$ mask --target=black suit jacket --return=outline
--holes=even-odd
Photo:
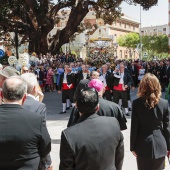
[[[124,85],[127,85],[128,87],[129,89],[132,84],[133,86],[133,83],[132,76],[126,71],[124,71],[124,75],[123,79],[124,81]],[[119,83],[120,78],[118,78],[114,77],[113,80],[113,86],[117,86]]]
[[[166,66],[166,74],[168,79],[170,79],[170,66],[168,66],[168,69]]]
[[[83,72],[81,70],[78,74],[77,72],[76,79],[76,84],[78,85],[81,80],[83,80]],[[90,75],[88,74],[87,73],[87,78],[85,79],[90,79]]]
[[[31,97],[29,96],[28,95],[24,103],[23,108],[30,111],[34,113],[36,113],[42,116],[44,120],[45,122],[46,120],[46,115],[47,109],[46,111],[46,106],[45,104],[35,100]]]
[[[51,142],[49,134],[45,125],[43,122],[43,118],[39,115],[24,109],[22,106],[13,104],[4,104],[0,106],[0,152],[1,150],[0,159],[0,169],[5,170],[37,170],[39,165],[40,157],[44,157],[50,152],[51,148]]]
[[[68,128],[62,132],[61,140],[60,153],[60,165],[59,170],[67,170],[65,169],[74,170],[100,170],[98,169],[105,170],[121,170],[124,156],[123,136],[120,130],[118,122],[115,118],[111,118],[99,116],[96,114],[91,115],[86,115],[82,116],[77,124],[73,126]]]
[[[138,156],[140,156],[146,158],[152,158],[157,159],[163,157],[167,154],[167,150],[170,150],[170,112],[169,108],[168,101],[161,99],[160,100],[157,106],[153,109],[148,109],[145,105],[144,100],[143,102],[142,98],[139,98],[133,101],[132,114],[131,131],[130,146],[130,150],[136,152]]]
[[[46,124],[46,115],[47,111],[46,106],[45,104],[36,100],[30,96],[27,96],[27,97],[24,103],[23,108],[32,112],[36,114],[37,114],[41,115],[43,119],[45,124]],[[46,157],[41,159],[42,164],[40,164],[40,165],[39,169],[43,170],[40,168],[41,166],[45,161],[45,165],[46,163],[49,167],[51,164],[52,163],[50,154],[49,153]]]
[[[118,120],[120,127],[121,130],[123,130],[127,129],[126,122],[127,122],[125,117],[120,108],[116,103],[106,100],[102,98],[99,98],[99,111],[96,113],[100,116],[114,117]],[[77,123],[80,117],[78,109],[75,107],[74,107],[71,113],[67,127],[71,126]]]
[[[73,73],[68,73],[67,76],[67,83],[68,85],[73,84],[74,84],[74,89],[76,84],[75,81],[75,74]],[[62,88],[63,81],[64,77],[64,73],[63,72],[60,76],[60,82],[59,80],[58,90],[61,90]]]
[[[106,73],[105,79],[106,77],[106,83],[108,87],[112,90],[113,90],[113,77],[112,72],[111,74],[108,70]]]

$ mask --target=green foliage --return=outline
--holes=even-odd
[[[144,44],[143,47],[143,51],[145,51],[149,53],[151,55],[157,54],[168,53],[168,36],[166,35],[161,35],[157,36],[156,35],[152,36],[143,36],[142,39],[142,43]]]
[[[120,4],[124,1],[129,2],[129,0],[68,0],[58,0],[55,5],[51,0],[0,0],[0,8],[1,6],[0,15],[0,30],[2,29],[6,32],[15,32],[16,28],[18,29],[18,33],[23,35],[28,38],[32,42],[32,46],[30,50],[37,48],[36,52],[45,52],[44,49],[48,49],[47,44],[47,35],[59,21],[65,17],[68,17],[68,21],[66,27],[56,33],[53,37],[54,38],[53,43],[51,43],[52,49],[56,48],[60,49],[63,44],[68,43],[70,37],[79,31],[79,26],[81,22],[88,12],[90,8],[94,10],[97,18],[103,18],[105,24],[112,24],[117,18],[121,16],[121,11]],[[129,48],[135,48],[135,37],[129,37],[129,40],[127,44]],[[130,0],[130,2],[135,2],[140,4],[145,7],[146,3],[146,0]],[[147,3],[149,7],[153,5],[153,1],[157,0],[147,0]],[[67,14],[65,11],[69,8],[71,13]],[[38,41],[38,46],[35,41]],[[57,51],[53,49],[54,53]]]
[[[120,36],[117,41],[118,41],[118,44],[123,47],[125,47],[129,49],[134,49],[138,46],[136,45],[139,44],[140,40],[139,34],[137,33],[129,33],[127,34],[123,35],[125,36]]]

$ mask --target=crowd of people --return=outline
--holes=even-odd
[[[126,120],[126,116],[130,116],[129,111],[132,111],[132,116],[130,140],[130,150],[137,159],[138,170],[163,170],[165,163],[165,156],[170,154],[170,113],[168,101],[161,99],[161,91],[165,91],[165,87],[169,84],[170,76],[170,60],[144,62],[139,60],[133,61],[116,60],[113,68],[113,63],[104,63],[101,67],[97,67],[91,63],[87,63],[80,59],[76,59],[75,55],[67,54],[62,54],[55,56],[49,54],[45,55],[41,55],[34,61],[30,61],[30,67],[23,66],[20,73],[14,68],[10,66],[4,67],[0,64],[0,122],[1,126],[0,131],[0,148],[2,155],[0,159],[0,169],[33,170],[52,169],[52,162],[50,154],[51,146],[51,140],[46,125],[46,105],[42,103],[45,92],[57,91],[62,94],[62,110],[60,114],[66,113],[66,110],[72,107],[72,111],[68,122],[67,129],[63,131],[61,135],[60,156],[59,170],[79,170],[86,169],[91,170],[95,169],[122,170],[124,155],[124,145],[123,136],[121,131],[127,129]],[[138,87],[138,97],[131,105],[130,90],[136,87]],[[124,108],[124,113],[121,109]]]
[[[104,98],[110,101],[115,101],[113,102],[118,103],[125,108],[125,114],[130,116],[129,112],[131,109],[130,90],[138,87],[139,83],[146,73],[151,73],[155,75],[159,80],[161,84],[162,90],[165,93],[165,87],[168,86],[170,77],[170,60],[152,61],[148,61],[150,62],[138,60],[133,61],[131,60],[127,61],[123,60],[117,60],[111,63],[107,62],[97,67],[93,62],[88,62],[81,59],[76,59],[75,55],[61,53],[61,54],[54,56],[49,55],[51,54],[44,55],[40,55],[36,63],[32,63],[31,68],[30,66],[30,71],[36,74],[41,88],[43,93],[48,92],[57,91],[61,94],[61,89],[64,89],[62,94],[66,94],[65,95],[62,100],[63,105],[63,109],[61,113],[66,113],[66,109],[69,109],[70,105],[69,102],[73,103],[73,95],[77,86],[82,79],[91,79],[94,73],[105,85],[105,93],[103,94]],[[113,86],[118,83],[116,79],[121,76],[121,72],[126,74],[123,76],[125,80],[123,87],[122,86],[123,90]],[[69,81],[69,83],[73,85],[71,87],[63,86],[64,77],[67,73]],[[69,95],[64,93],[69,90]],[[123,64],[124,69],[119,65]],[[67,100],[71,98],[71,101]],[[125,94],[127,91],[127,95]],[[122,101],[118,99],[122,99]],[[166,95],[169,96],[169,94]]]

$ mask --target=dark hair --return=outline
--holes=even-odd
[[[25,93],[26,95],[27,89],[27,85],[25,81],[21,78],[21,77],[13,76],[9,78],[4,82],[2,89],[2,93],[5,99],[12,101],[18,101],[22,99],[24,95]],[[11,79],[13,79],[13,82],[15,83],[11,83],[7,82]],[[15,82],[16,80],[20,80],[16,82]]]
[[[80,113],[81,112],[83,114],[92,114],[96,112],[96,108],[99,102],[98,96],[98,92],[93,88],[84,88],[86,89],[82,89],[77,97],[77,107]]]

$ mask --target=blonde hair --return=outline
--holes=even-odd
[[[150,73],[147,73],[140,82],[138,90],[138,94],[137,95],[145,100],[145,102],[146,106],[150,108],[151,109],[155,107],[155,105],[157,105],[160,99],[161,95],[161,86],[159,82],[159,81],[156,76]]]

